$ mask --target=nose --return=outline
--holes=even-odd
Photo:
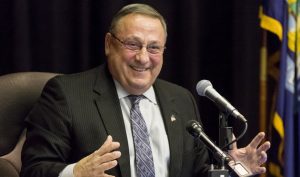
[[[147,47],[143,47],[137,54],[136,56],[136,60],[140,62],[142,64],[144,64],[148,62],[149,60],[149,54],[146,48]]]

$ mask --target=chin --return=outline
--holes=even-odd
[[[135,83],[134,88],[137,90],[145,90],[146,89],[147,91],[148,85],[136,84]]]
[[[150,86],[148,84],[134,83],[130,85],[132,86],[131,87],[135,90],[141,93],[142,93],[149,89]]]

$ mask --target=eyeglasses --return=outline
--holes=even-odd
[[[121,43],[125,48],[130,50],[133,51],[137,52],[141,50],[144,47],[142,43],[136,40],[127,40],[123,41],[115,36],[113,33],[111,33],[112,37]],[[154,44],[150,44],[146,46],[147,51],[151,54],[160,54],[167,48],[164,46],[162,46]]]

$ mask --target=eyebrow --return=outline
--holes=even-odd
[[[143,43],[141,38],[134,36],[130,36],[132,37],[128,37],[124,39],[124,41],[129,40],[135,40],[141,43]],[[158,41],[152,40],[154,41],[148,41],[150,42],[146,45],[153,44],[164,45],[162,44]]]

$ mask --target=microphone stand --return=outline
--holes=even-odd
[[[219,117],[219,145],[220,147],[224,147],[227,143],[231,142],[232,138],[232,127],[228,127],[228,114],[227,116],[222,112],[220,112]],[[229,171],[226,167],[226,166],[224,165],[228,163],[228,159],[224,156],[220,155],[217,153],[218,154],[217,156],[214,154],[215,157],[219,163],[217,168],[212,164],[211,163],[211,167],[208,173],[208,177],[229,177]],[[231,144],[229,147],[232,148]]]
[[[232,144],[227,147],[228,143],[232,142],[233,132],[233,128],[228,126],[228,119],[229,115],[224,113],[220,111],[219,116],[219,147],[223,148],[224,146],[224,149],[221,149],[225,151],[232,150]]]
[[[211,167],[209,171],[208,172],[208,177],[229,177],[229,170],[225,168],[225,161],[227,161],[226,159],[222,158],[221,157],[219,164],[220,162],[219,166],[221,167],[217,168],[214,168],[216,167],[212,164],[211,163]]]

